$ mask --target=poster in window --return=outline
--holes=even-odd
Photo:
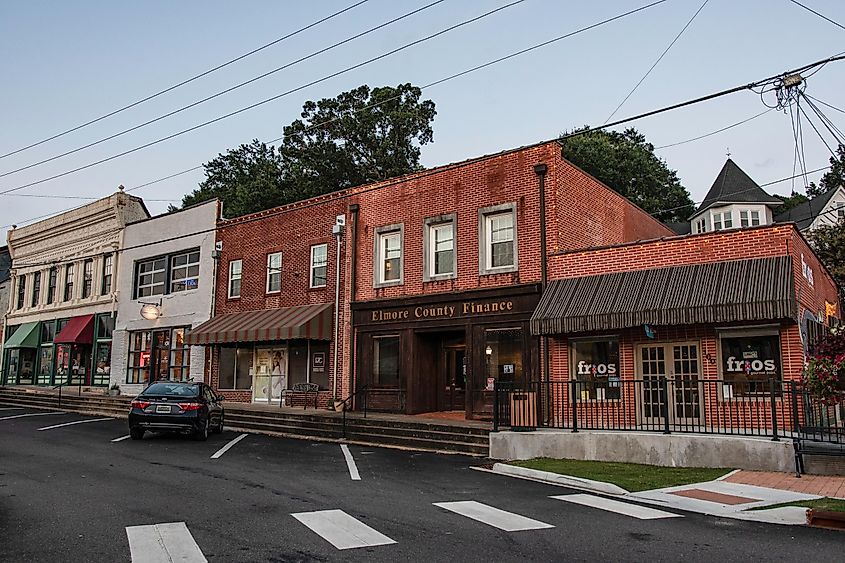
[[[734,396],[739,396],[746,393],[765,392],[769,390],[771,380],[780,381],[780,342],[778,334],[746,337],[721,337],[722,366],[723,380],[733,388],[729,391]]]
[[[314,352],[312,355],[312,364],[311,369],[312,373],[325,373],[325,368],[326,352]]]
[[[619,345],[617,339],[576,340],[572,342],[573,354],[573,377],[578,383],[578,396],[583,400],[620,399],[620,393]]]

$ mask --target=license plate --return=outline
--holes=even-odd
[[[157,405],[156,408],[155,412],[158,413],[170,413],[172,408],[168,405]]]

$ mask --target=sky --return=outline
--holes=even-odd
[[[17,150],[136,101],[247,52],[353,4],[357,0],[223,2],[216,0],[122,2],[90,0],[79,2],[3,2],[0,11],[0,155]],[[385,58],[298,91],[238,115],[95,166],[0,196],[1,229],[85,203],[77,197],[104,198],[122,185],[144,199],[154,215],[193,190],[204,177],[201,169],[138,189],[132,188],[202,164],[244,142],[280,138],[283,126],[298,118],[304,101],[330,97],[363,84],[378,86],[409,82],[421,86],[649,3],[645,0],[525,0],[496,13]],[[422,165],[432,167],[553,138],[578,126],[602,124],[699,8],[704,0],[669,0],[638,13],[423,91],[423,98],[435,101],[434,142],[422,147]],[[0,160],[0,192],[94,163],[308,83],[501,6],[515,0],[447,0],[392,25],[193,108],[98,145],[16,173],[9,172],[77,148],[149,120],[292,61],[427,4],[433,0],[369,0],[339,16],[182,87],[99,122]],[[765,78],[845,51],[845,31],[787,0],[711,0],[614,117],[620,119]],[[790,116],[776,109],[736,127],[707,138],[655,151],[677,173],[695,201],[701,201],[729,154],[759,185],[793,175],[795,144]],[[617,127],[634,126],[658,147],[703,135],[764,112],[774,98],[744,91]],[[807,95],[841,108],[845,89],[845,61],[831,63],[806,80]],[[805,122],[803,152],[809,170],[827,165],[831,153]],[[801,0],[805,5],[845,25],[845,3],[840,0]],[[845,114],[821,106],[840,129],[845,127]],[[794,184],[791,180],[766,188],[775,193],[789,194]],[[831,135],[821,128],[824,139],[834,147]],[[800,178],[793,187],[803,190]]]

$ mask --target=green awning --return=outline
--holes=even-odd
[[[4,344],[4,348],[8,349],[15,348],[37,348],[39,343],[39,322],[30,322],[19,325],[13,334],[8,338]]]

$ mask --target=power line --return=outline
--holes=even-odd
[[[841,113],[845,113],[845,110],[839,108],[823,101],[819,99],[804,93],[804,96],[827,107],[835,110]]]
[[[78,172],[135,152],[199,129],[279,99],[304,89],[344,74],[390,56],[397,53],[484,18],[521,3],[526,0],[514,0],[509,3],[464,21],[371,58],[286,91],[188,128],[91,163],[61,173],[12,188],[0,191],[0,195],[9,193],[40,184]]]
[[[709,1],[710,0],[705,0],[698,9],[683,27],[662,53],[613,111],[606,119],[605,123],[612,118],[634,93],[654,69],[691,24]]]
[[[732,124],[713,131],[690,139],[656,147],[654,150],[658,150],[678,146],[712,136],[719,133],[741,125],[768,113],[774,110],[776,108],[770,108],[755,115]]]
[[[818,12],[796,0],[789,0],[793,3],[823,19],[836,26],[844,30],[845,30],[845,26]]]
[[[447,0],[436,0],[426,5],[361,32],[290,62],[206,97],[131,127],[89,143],[54,156],[0,174],[0,178],[38,166],[81,151],[119,137],[147,126],[197,106],[296,65],[310,59],[398,22],[439,4]]]
[[[464,76],[555,43],[560,41],[596,28],[631,15],[667,1],[668,0],[660,0],[600,21],[520,50],[437,80],[420,87],[421,91]],[[196,166],[147,182],[126,190],[133,191],[182,175],[201,169],[202,165]],[[266,142],[272,144],[292,136],[300,136],[334,122],[342,117],[335,117],[310,126],[289,136],[282,136]],[[353,113],[359,113],[402,98],[399,94],[354,110]],[[27,224],[28,222],[39,218],[22,221]]]
[[[0,155],[0,159],[22,152],[86,127],[153,99],[221,69],[310,29],[338,16],[370,0],[360,0],[352,5],[320,19],[257,48],[171,86],[110,112],[81,124],[31,144],[4,154]]]

